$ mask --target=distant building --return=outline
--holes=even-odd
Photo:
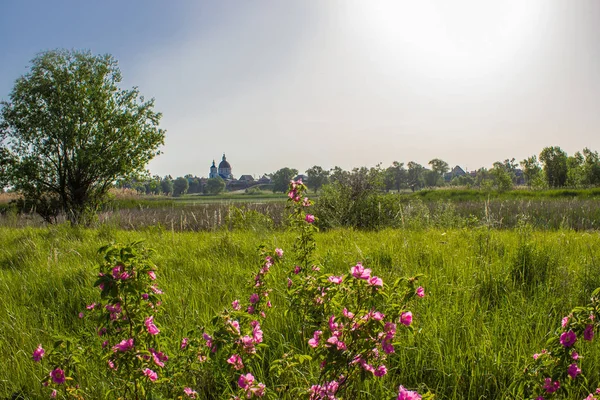
[[[464,176],[467,174],[466,173],[460,166],[456,165],[452,170],[444,175],[444,180],[448,182],[452,180],[452,179],[456,177]]]
[[[226,160],[225,154],[223,154],[222,160],[217,169],[214,159],[210,169],[209,178],[215,178],[218,176],[225,180],[233,180],[232,169],[230,164]]]

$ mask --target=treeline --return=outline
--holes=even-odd
[[[119,188],[135,189],[139,194],[173,196],[177,197],[186,194],[217,194],[223,192],[226,186],[225,181],[220,177],[208,179],[202,178],[190,174],[184,175],[186,176],[174,178],[170,175],[162,177],[155,175],[151,177],[145,177],[121,181],[117,182],[115,186]]]
[[[417,190],[427,188],[450,186],[506,191],[520,185],[536,189],[559,188],[580,188],[600,186],[600,158],[597,151],[593,151],[587,148],[570,156],[558,146],[544,148],[538,156],[534,155],[518,162],[515,158],[494,162],[492,168],[481,168],[475,171],[465,171],[458,166],[451,169],[448,163],[438,158],[432,159],[426,167],[412,160],[406,164],[396,161],[390,166],[384,169],[380,165],[370,168],[361,167],[346,171],[337,166],[327,171],[318,165],[306,170],[307,186],[316,192],[327,184],[339,183],[347,185],[357,181],[364,182],[383,191]],[[278,171],[275,175],[287,171],[286,177],[295,176],[296,170],[285,168]],[[275,182],[273,190],[285,191],[285,187]],[[357,188],[363,187],[365,183],[360,183]]]

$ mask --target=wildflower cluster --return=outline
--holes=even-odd
[[[298,311],[295,318],[300,318],[302,337],[312,354],[309,359],[318,365],[319,375],[307,391],[310,400],[323,399],[336,399],[344,390],[349,398],[358,395],[358,388],[365,379],[383,377],[388,371],[386,363],[388,355],[394,353],[398,328],[412,329],[413,314],[405,307],[411,299],[424,296],[423,288],[417,286],[417,278],[399,279],[391,283],[386,283],[359,262],[342,275],[333,275],[320,272],[322,266],[315,262],[313,255],[315,248],[314,233],[317,229],[314,225],[315,217],[306,211],[313,203],[303,195],[307,187],[300,181],[291,181],[289,189],[290,224],[298,233],[295,249],[296,263],[287,279],[290,308]],[[405,391],[403,387],[398,398],[421,398],[416,392]]]
[[[266,278],[271,269],[283,256],[282,249],[276,249],[272,254],[267,253],[262,246],[259,250],[261,262],[257,272],[249,283],[250,292],[246,300],[234,300],[231,305],[231,309],[227,309],[214,319],[212,328],[209,332],[205,330],[200,338],[193,338],[193,332],[189,332],[191,337],[182,339],[181,349],[188,354],[193,354],[198,363],[204,364],[214,371],[220,371],[229,377],[227,384],[232,391],[237,387],[238,394],[246,398],[261,397],[265,396],[266,388],[264,384],[257,382],[253,374],[252,364],[257,355],[259,349],[264,346],[264,338],[261,325],[272,306],[269,296],[271,292],[266,283]]]
[[[585,307],[577,307],[568,315],[562,318],[560,327],[548,341],[545,349],[533,355],[532,360],[526,368],[524,377],[519,383],[518,391],[523,395],[538,400],[544,400],[554,398],[562,398],[571,394],[586,382],[580,363],[583,357],[582,353],[586,348],[585,344],[593,341],[598,325],[598,318],[600,314],[599,289],[595,290],[590,304]],[[585,400],[600,399],[600,389],[596,389],[595,393],[590,393]]]

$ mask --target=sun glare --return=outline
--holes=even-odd
[[[393,65],[400,63],[422,74],[435,75],[443,74],[457,78],[493,73],[506,68],[527,56],[528,49],[535,39],[540,37],[540,29],[547,17],[543,1],[539,0],[522,1],[518,0],[497,2],[475,0],[441,1],[385,1],[364,3],[355,20],[361,20],[365,23],[362,39],[375,52],[374,57],[385,62],[393,61]]]

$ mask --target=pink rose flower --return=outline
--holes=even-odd
[[[147,368],[146,367],[143,371],[143,373],[147,378],[148,376],[149,380],[153,382],[157,380],[158,376],[157,373]]]
[[[400,321],[403,325],[408,326],[410,326],[412,322],[413,317],[411,312],[409,310],[408,312],[404,312],[401,314]]]
[[[425,295],[424,288],[420,286],[420,287],[417,288],[416,293],[417,296],[423,298]]]
[[[368,280],[370,278],[371,270],[372,269],[365,269],[360,262],[355,265],[357,266],[352,267],[350,271],[353,277],[357,278],[358,279]]]
[[[284,253],[282,249],[278,248],[275,249],[275,254],[280,258],[282,258]]]
[[[307,214],[305,218],[305,221],[308,223],[312,224],[315,220],[315,219],[314,215],[310,214]]]
[[[144,323],[146,327],[149,334],[154,335],[156,335],[161,332],[160,331],[155,325],[153,322],[153,316],[151,316],[146,318]]]
[[[37,348],[34,351],[32,356],[34,361],[37,362],[39,362],[43,357],[45,353],[45,351],[40,343]]]
[[[65,374],[63,370],[59,368],[56,368],[50,372],[50,376],[53,382],[57,384],[62,384],[66,381]]]

